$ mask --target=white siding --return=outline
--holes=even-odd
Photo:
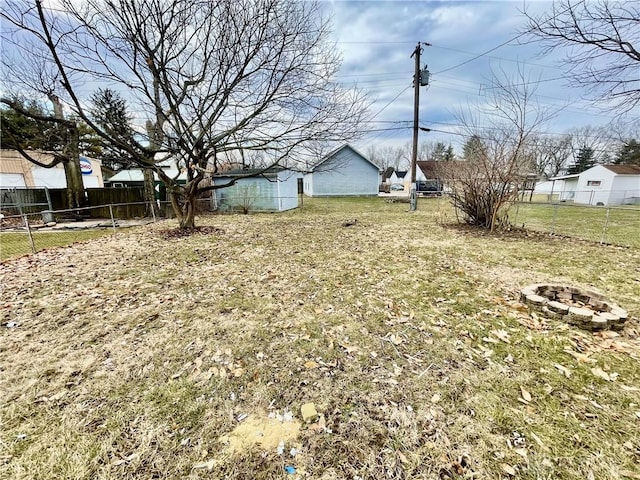
[[[215,190],[216,202],[221,211],[229,210],[242,211],[245,207],[248,211],[259,212],[269,212],[286,210],[298,207],[297,178],[294,172],[285,170],[268,179],[261,176],[240,179],[233,186]],[[230,181],[231,177],[216,177],[216,184],[223,184]]]
[[[624,204],[636,204],[640,198],[640,175],[617,175],[614,179],[611,193],[609,199],[609,204],[613,205]]]
[[[0,173],[0,188],[26,188],[26,184],[25,179],[23,174],[15,173]]]
[[[61,165],[51,168],[44,168],[36,166],[32,167],[32,174],[34,187],[39,188],[45,187],[50,188],[66,188],[66,179],[64,169]]]
[[[578,178],[570,178],[568,179],[558,181],[558,183],[562,182],[559,187],[560,188],[553,191],[555,192],[560,191],[559,201],[574,201],[578,184]]]
[[[279,201],[278,210],[282,211],[292,209],[298,207],[298,184],[297,186],[298,175],[293,172],[287,170],[278,173],[278,193]]]
[[[323,162],[317,166],[311,174],[307,174],[304,179],[305,193],[310,196],[377,196],[380,180],[380,174],[377,167],[364,158],[349,146],[345,146],[336,152]]]

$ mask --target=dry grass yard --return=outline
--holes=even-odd
[[[640,251],[536,234],[498,236],[442,225],[452,217],[440,199],[421,200],[418,213],[407,213],[407,204],[370,200],[304,200],[303,208],[282,214],[212,216],[199,219],[204,231],[184,238],[166,233],[175,223],[166,222],[0,263],[2,326],[0,332],[0,478],[23,479],[429,479],[640,479]],[[634,316],[620,333],[595,334],[530,314],[518,300],[518,289],[533,282],[563,282],[600,290]],[[303,422],[301,406],[312,402],[318,414]]]

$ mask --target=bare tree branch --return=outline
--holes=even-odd
[[[526,32],[530,38],[541,43],[545,54],[561,49],[566,52],[563,62],[572,83],[586,87],[596,100],[607,102],[610,108],[624,113],[632,110],[640,104],[640,3],[636,1],[615,1],[601,0],[591,1],[559,0],[554,2],[551,12],[540,15],[534,15],[524,12],[528,19]]]

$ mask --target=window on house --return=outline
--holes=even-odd
[[[587,186],[599,186],[601,185],[601,181],[587,181]]]

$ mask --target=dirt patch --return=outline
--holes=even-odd
[[[183,229],[177,228],[164,230],[160,232],[164,239],[168,239],[181,238],[189,237],[195,235],[202,235],[223,234],[224,230],[215,227],[207,226],[200,226],[190,229]]]
[[[251,414],[240,423],[228,434],[220,437],[219,441],[228,447],[230,453],[242,453],[256,446],[268,451],[275,451],[281,443],[290,449],[291,443],[295,441],[299,434],[301,426],[299,422],[294,419],[281,421],[276,418],[270,418],[265,415],[255,414]]]

